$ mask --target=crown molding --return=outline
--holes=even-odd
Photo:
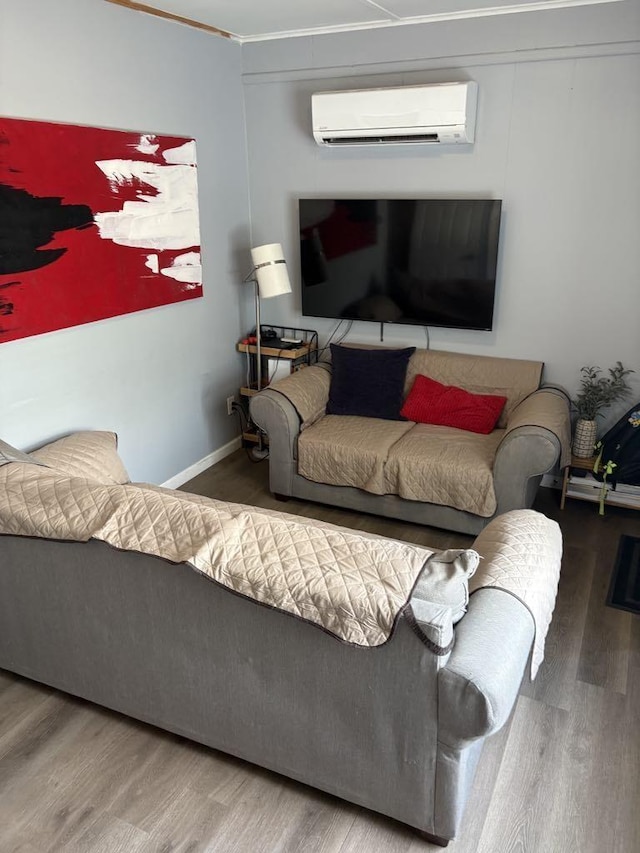
[[[184,17],[132,0],[107,0],[105,1],[131,10],[148,14],[195,28],[200,29],[220,37],[230,39],[235,38],[229,33],[216,27]]]
[[[152,15],[201,30],[243,44],[284,39],[371,30],[415,25],[513,14],[550,11],[575,7],[624,2],[627,0],[531,0],[531,2],[500,6],[477,8],[400,18],[384,9],[384,0],[370,4],[389,16],[389,20],[290,30],[248,35],[238,35],[207,24],[159,9],[150,5],[132,0],[107,0],[105,1],[132,10]]]

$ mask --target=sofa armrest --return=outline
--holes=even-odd
[[[509,418],[503,439],[498,448],[494,463],[494,484],[497,501],[497,514],[520,508],[529,508],[532,504],[542,475],[550,470],[559,462],[561,466],[567,464],[570,451],[570,418],[568,397],[558,388],[541,388],[526,398],[514,409]]]
[[[329,397],[329,392],[331,377],[331,365],[327,363],[319,363],[312,366],[294,372],[269,386],[269,389],[277,392],[285,397],[291,404],[298,414],[302,430],[324,415]]]
[[[330,365],[320,363],[295,372],[273,384],[250,399],[249,408],[251,419],[269,437],[269,457],[270,489],[273,494],[286,496],[292,495],[292,483],[297,470],[297,441],[300,431],[314,422],[324,414],[328,398],[331,375]]]
[[[529,510],[521,510],[493,520],[478,536],[472,546],[481,557],[481,563],[470,584],[472,592],[467,613],[456,626],[454,648],[447,665],[439,673],[439,740],[455,750],[499,730],[511,713],[532,647],[534,661],[542,661],[545,638],[555,604],[562,551],[562,538],[558,524],[540,513]]]
[[[515,703],[534,638],[534,622],[530,612],[518,599],[505,590],[484,588],[477,591],[471,596],[467,613],[455,628],[455,644],[447,665],[438,672],[439,694],[439,741],[454,749],[460,749],[479,739],[497,732],[507,721]]]
[[[555,435],[562,447],[563,454],[569,453],[571,436],[570,421],[570,398],[563,389],[552,386],[543,386],[520,402],[518,406],[511,412],[506,427],[506,437],[514,430],[533,426],[548,430]]]
[[[270,489],[273,494],[287,496],[292,494],[292,482],[296,473],[297,441],[301,425],[300,417],[292,404],[286,397],[274,390],[266,389],[250,399],[249,410],[252,421],[269,437],[269,465]]]

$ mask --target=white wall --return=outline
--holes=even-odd
[[[240,282],[249,267],[248,198],[241,78],[241,51],[238,45],[192,29],[94,0],[2,0],[0,7],[0,115],[190,136],[197,139],[204,287],[202,298],[0,345],[0,437],[24,449],[79,428],[112,429],[119,433],[121,453],[133,479],[162,482],[224,445],[237,434],[237,421],[226,414],[225,397],[236,391],[244,368],[233,348],[245,323],[240,319]],[[88,275],[86,287],[96,286]]]
[[[637,153],[640,136],[639,5],[634,1],[573,10],[253,44],[242,47],[201,32],[95,0],[1,0],[0,5],[0,115],[196,136],[198,147],[205,297],[0,345],[0,437],[24,449],[78,428],[114,429],[119,433],[121,452],[134,479],[162,482],[228,443],[237,433],[236,421],[226,415],[225,397],[236,391],[245,367],[233,344],[252,324],[251,288],[240,284],[249,268],[248,246],[282,240],[294,271],[297,261],[296,198],[305,194],[359,193],[373,195],[487,194],[505,199],[495,332],[431,331],[432,347],[545,359],[549,379],[575,388],[579,366],[590,361],[606,366],[619,359],[639,370],[640,177]],[[310,131],[310,93],[317,89],[469,78],[479,80],[478,143],[468,150],[324,151],[313,144]],[[331,322],[301,320],[299,293],[262,303],[265,320],[314,325],[327,335]],[[423,344],[420,330],[395,327],[386,334],[387,342]],[[252,230],[250,237],[243,94],[246,100]],[[377,327],[357,323],[351,339],[377,339]]]
[[[640,157],[640,19],[638,3],[626,3],[384,30],[245,45],[243,49],[253,241],[281,239],[296,274],[299,254],[297,239],[297,198],[305,196],[486,196],[504,199],[494,332],[470,332],[431,329],[432,348],[545,360],[547,380],[575,390],[581,365],[592,362],[606,368],[619,359],[636,370],[634,398],[640,397]],[[333,150],[316,147],[311,134],[310,100],[312,91],[474,79],[480,84],[476,143],[471,147],[384,148]],[[301,317],[298,280],[293,295],[263,304],[264,320],[317,327],[325,338],[335,323]],[[386,326],[385,342],[425,346],[423,329]],[[356,322],[350,340],[377,340],[380,326]]]

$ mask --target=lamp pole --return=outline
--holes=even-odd
[[[255,301],[256,323],[256,359],[257,381],[257,391],[261,391],[261,378],[262,374],[261,367],[261,344],[260,321],[260,300],[258,280],[256,276],[255,283]]]

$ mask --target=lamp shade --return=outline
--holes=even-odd
[[[251,254],[260,296],[262,298],[269,298],[288,293],[292,291],[283,251],[279,243],[263,245],[252,249]]]

